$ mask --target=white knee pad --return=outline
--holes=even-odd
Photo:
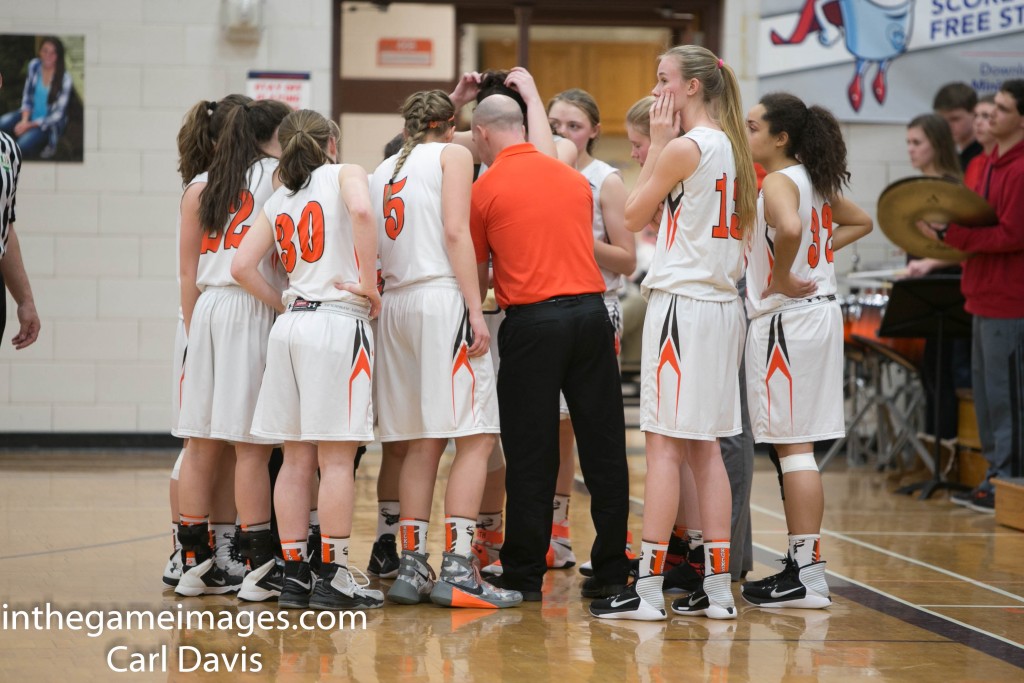
[[[180,452],[172,469],[170,477],[173,480],[178,481],[180,473],[180,469],[185,451],[183,447]]]
[[[804,454],[796,454],[783,457],[780,458],[780,466],[783,474],[800,471],[818,471],[818,467],[814,457],[813,453],[806,453]]]

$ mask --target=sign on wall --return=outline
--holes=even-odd
[[[309,109],[311,105],[311,85],[309,72],[280,72],[248,71],[246,94],[255,100],[273,99],[283,101],[294,109]]]
[[[982,95],[995,92],[1003,80],[1024,77],[1024,0],[765,0],[759,30],[759,77],[761,93],[784,89],[812,102],[827,106],[842,120],[872,122],[904,122],[930,109],[934,92],[946,82],[965,81]]]
[[[382,38],[378,40],[377,51],[377,65],[383,67],[391,66],[398,67],[414,66],[429,67],[433,65],[433,41],[429,39],[403,38]]]
[[[0,91],[0,129],[15,139],[26,161],[82,162],[84,153],[84,66],[85,62],[84,35],[47,35],[1,34],[0,39],[0,74],[3,78],[3,87]]]

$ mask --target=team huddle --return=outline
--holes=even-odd
[[[195,105],[178,135],[182,195],[178,228],[181,307],[175,354],[175,435],[188,440],[170,482],[174,547],[163,580],[182,596],[235,593],[244,601],[276,600],[282,608],[348,610],[428,602],[450,607],[505,608],[540,599],[544,571],[575,566],[567,519],[576,440],[597,534],[581,591],[596,618],[665,620],[665,590],[685,591],[670,607],[677,614],[732,620],[737,614],[730,576],[731,489],[717,440],[741,433],[740,365],[745,353],[747,398],[755,441],[772,445],[786,510],[790,547],[781,573],[741,586],[742,598],[758,606],[821,608],[831,603],[819,546],[824,500],[812,443],[843,435],[843,328],[832,254],[872,230],[870,218],[841,194],[849,178],[840,126],[828,111],[785,94],[767,95],[744,116],[732,68],[703,47],[681,46],[662,54],[652,95],[633,106],[626,123],[642,173],[630,192],[614,167],[591,156],[601,125],[596,101],[581,89],[566,90],[545,105],[526,70],[464,75],[455,90],[414,92],[403,105],[404,131],[373,173],[339,159],[340,130],[318,113],[236,95]],[[641,424],[648,454],[640,556],[631,553],[624,420],[616,360],[623,323],[618,293],[637,266],[635,232],[657,233],[642,289],[646,302],[641,359]],[[375,439],[375,424],[383,452],[377,491],[380,518],[367,572],[392,583],[376,591],[349,559],[358,448]],[[444,498],[444,552],[436,575],[426,548],[438,464],[450,438],[456,444]],[[471,133],[456,132],[457,111],[475,99]],[[284,458],[272,488],[269,462],[278,445]],[[484,311],[491,288],[501,312]],[[755,161],[767,170],[759,195]]]

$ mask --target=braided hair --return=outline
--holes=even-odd
[[[447,94],[440,90],[419,91],[407,98],[401,110],[402,115],[405,120],[404,132],[405,140],[399,153],[389,185],[393,184],[400,170],[415,146],[423,142],[430,131],[436,131],[441,134],[446,133],[454,124],[455,108]]]

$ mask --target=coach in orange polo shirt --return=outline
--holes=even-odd
[[[522,112],[512,99],[496,94],[485,99],[475,110],[472,133],[481,158],[490,168],[473,184],[471,225],[482,288],[486,286],[489,259],[493,261],[495,296],[507,315],[498,332],[500,359],[497,391],[506,464],[507,505],[505,539],[500,555],[504,574],[491,582],[521,591],[525,600],[540,600],[552,519],[552,506],[559,463],[559,391],[564,392],[576,432],[581,468],[592,499],[591,510],[597,534],[591,555],[595,575],[584,583],[583,594],[588,597],[616,595],[626,582],[628,562],[623,550],[627,527],[628,503],[628,474],[625,456],[625,431],[621,386],[614,348],[614,330],[603,301],[605,285],[593,255],[592,192],[584,176],[525,142]]]

